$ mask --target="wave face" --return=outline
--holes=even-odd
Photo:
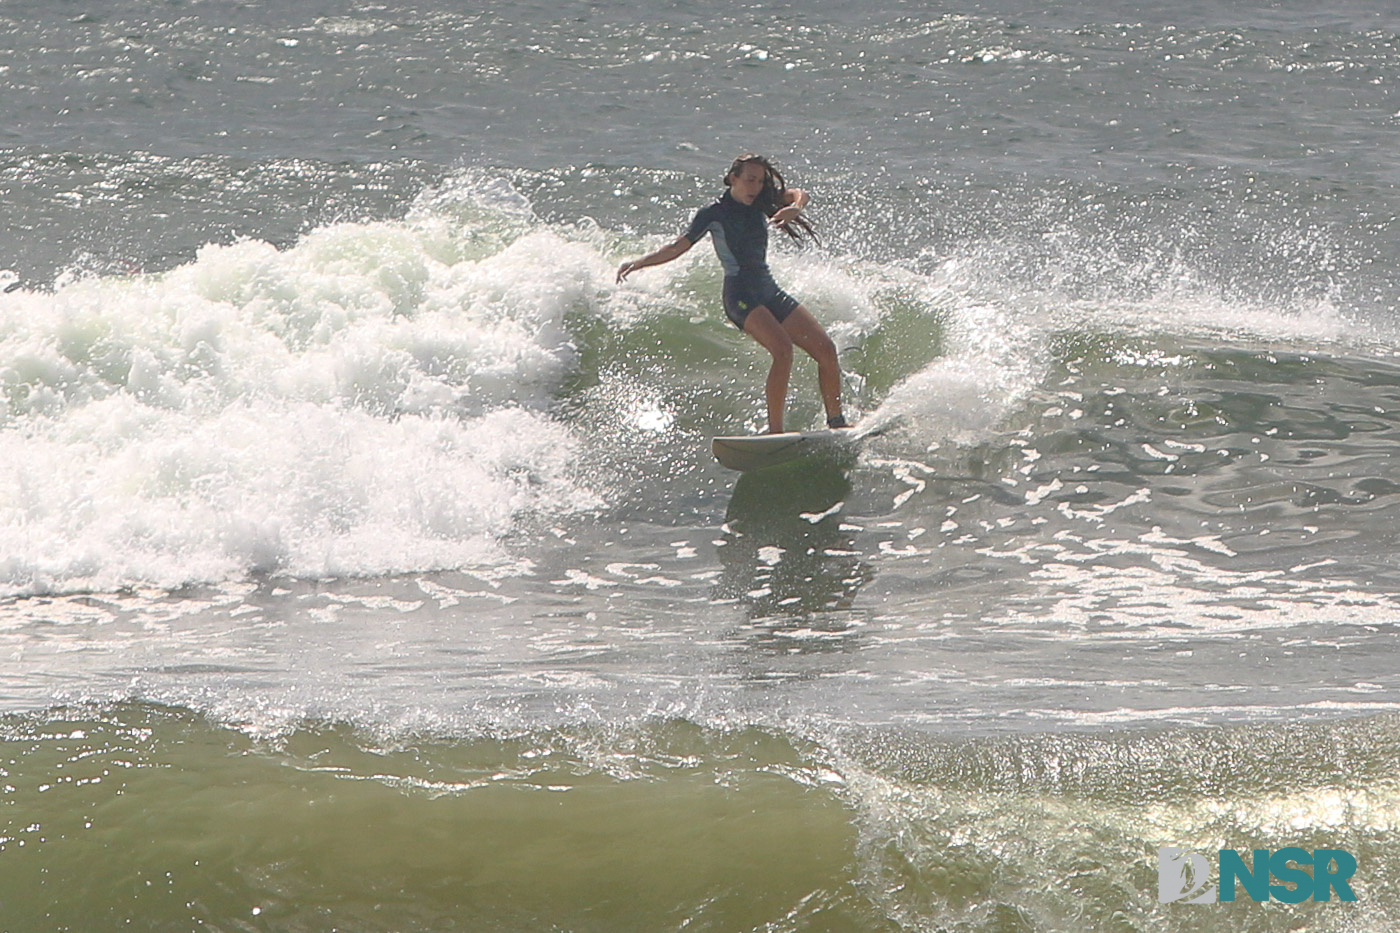
[[[507,179],[465,172],[424,191],[402,220],[330,223],[280,248],[251,238],[202,248],[193,260],[156,274],[63,276],[51,290],[17,289],[0,297],[4,439],[14,468],[2,480],[0,583],[12,595],[215,584],[273,572],[304,580],[506,566],[521,559],[501,542],[572,515],[707,509],[719,474],[693,450],[710,434],[760,429],[763,361],[715,312],[718,273],[703,249],[622,287],[611,281],[617,253],[641,248],[634,238],[591,222],[544,221],[521,190],[544,184],[536,175]],[[979,479],[1004,471],[1003,487],[1036,481],[1037,495],[998,490],[1063,517],[1118,492],[1066,493],[1065,476],[1118,463],[1129,494],[1164,502],[1166,479],[1205,471],[1248,500],[1256,462],[1328,503],[1382,499],[1391,479],[1370,451],[1390,430],[1391,363],[1378,349],[1385,325],[1351,316],[1304,288],[1280,303],[1228,295],[1168,257],[1143,258],[1135,273],[1090,271],[1094,248],[1029,260],[1010,239],[964,245],[964,255],[911,263],[779,250],[773,261],[783,281],[819,312],[844,353],[847,401],[890,437],[872,446],[865,467],[883,483],[907,481],[909,469],[952,481],[976,458]],[[821,422],[809,375],[798,369],[791,417],[800,427]],[[942,522],[936,502],[912,503],[916,523]],[[640,462],[660,457],[664,474],[637,473]],[[1210,537],[1229,538],[1229,522],[1218,522]],[[1072,274],[1046,277],[1048,261]],[[1105,273],[1119,288],[1102,294]]]

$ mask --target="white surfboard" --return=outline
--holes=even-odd
[[[774,466],[797,459],[824,452],[829,453],[851,446],[862,437],[855,430],[844,429],[757,435],[714,437],[712,444],[713,454],[720,464],[730,469],[743,472]]]

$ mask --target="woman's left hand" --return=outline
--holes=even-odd
[[[771,222],[775,225],[781,227],[797,217],[800,213],[800,209],[794,204],[790,204],[775,212],[771,218]]]

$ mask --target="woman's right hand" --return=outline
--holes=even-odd
[[[674,242],[663,248],[636,260],[625,262],[619,267],[616,280],[619,284],[624,281],[629,274],[639,269],[670,262],[687,252],[692,246],[691,241],[685,236],[681,236]]]

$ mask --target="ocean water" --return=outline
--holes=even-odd
[[[1400,12],[1363,3],[876,3],[394,3],[0,0],[0,932],[141,931],[1390,931],[1400,924],[1400,465],[1399,244]],[[775,275],[825,323],[842,352],[847,404],[874,430],[857,457],[738,476],[711,461],[711,435],[762,430],[765,353],[724,321],[710,244],[616,285],[617,264],[672,240],[744,150],[764,151],[812,198],[819,245],[772,244]],[[1355,902],[1159,903],[1157,852],[1168,845],[1193,851],[1339,848],[1356,856]],[[788,422],[820,423],[814,367],[797,362]]]

